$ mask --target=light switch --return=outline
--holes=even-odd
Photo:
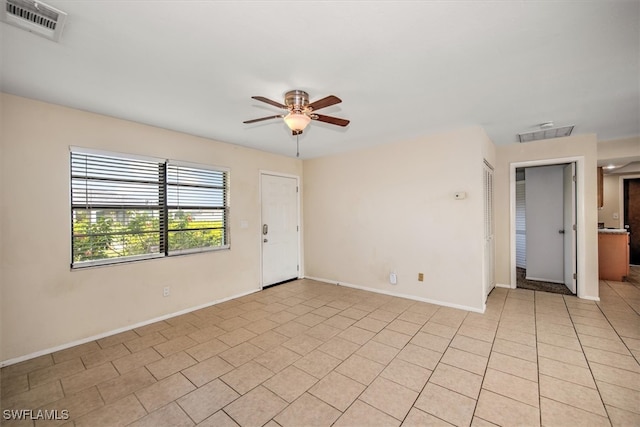
[[[457,200],[461,200],[466,198],[466,192],[456,192],[455,195],[455,199]]]

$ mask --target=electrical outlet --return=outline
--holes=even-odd
[[[167,286],[163,288],[163,297],[168,297],[170,294],[170,288],[171,287]]]
[[[418,281],[422,281],[421,282],[424,280],[424,274],[422,273],[418,273]]]

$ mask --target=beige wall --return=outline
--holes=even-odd
[[[610,228],[622,228],[622,219],[623,213],[620,206],[620,198],[619,194],[620,190],[620,177],[616,175],[605,175],[603,181],[603,207],[598,212],[598,222],[603,222],[605,227]],[[614,219],[614,214],[617,214],[618,219]]]
[[[597,152],[598,160],[618,159],[632,157],[640,157],[640,136],[607,141],[600,141],[597,145]]]
[[[474,128],[460,131],[415,139],[304,162],[305,262],[305,276],[373,289],[377,291],[408,296],[479,311],[483,309],[483,155],[494,161],[495,150],[482,129]],[[397,272],[398,285],[389,284],[389,273]],[[454,200],[454,193],[467,192],[466,200]],[[417,281],[419,271],[424,273],[424,282]]]
[[[583,231],[578,231],[578,256],[583,255],[582,272],[578,268],[578,295],[587,298],[598,298],[597,211],[597,184],[596,179],[597,163],[596,135],[577,135],[577,136],[524,143],[497,146],[497,169],[495,179],[496,206],[496,279],[499,284],[511,285],[511,243],[510,228],[511,224],[510,211],[510,163],[577,157],[585,159],[582,174],[584,181],[582,191],[579,181],[577,191],[582,193],[583,205],[577,207],[578,215],[584,217]]]
[[[1,334],[0,361],[5,361],[200,305],[258,289],[260,282],[260,242],[259,173],[261,169],[302,176],[302,161],[130,122],[38,102],[0,93],[1,117],[1,182],[0,236]],[[70,271],[69,145],[231,167],[230,250]],[[171,297],[162,298],[163,286],[171,286]],[[249,229],[240,229],[239,221],[248,221]]]

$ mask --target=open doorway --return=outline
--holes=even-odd
[[[624,227],[629,233],[629,264],[636,266],[640,266],[640,178],[623,178],[623,215]]]
[[[512,223],[511,230],[512,252],[512,271],[511,288],[515,287],[574,295],[579,293],[578,276],[578,220],[577,215],[578,195],[576,191],[577,179],[577,159],[568,159],[564,161],[554,160],[524,162],[511,165],[511,201]]]
[[[575,226],[575,163],[564,164],[518,168],[516,172],[516,251],[517,287],[527,289],[570,295],[575,293]]]

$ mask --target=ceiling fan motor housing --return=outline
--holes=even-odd
[[[301,112],[305,110],[309,104],[309,97],[307,92],[299,90],[293,90],[285,93],[285,103],[290,111],[294,111]]]

